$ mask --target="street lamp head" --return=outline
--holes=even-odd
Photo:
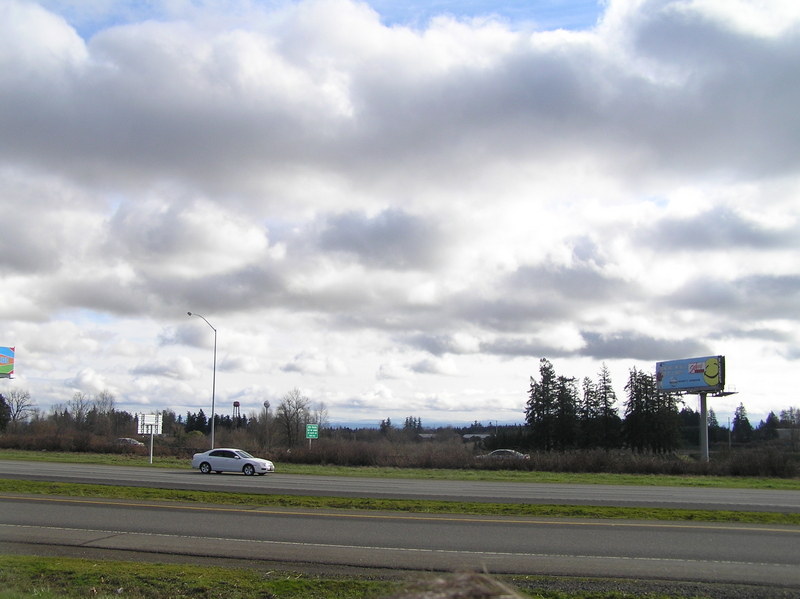
[[[217,337],[217,330],[204,316],[188,311],[187,316],[199,316],[214,332],[214,344],[213,363],[212,386],[211,420],[211,448],[214,449],[215,443],[214,444],[215,438],[215,398],[216,376]]]

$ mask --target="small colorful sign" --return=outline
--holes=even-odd
[[[0,347],[0,378],[11,378],[14,373],[15,349],[14,347]]]
[[[319,439],[319,431],[318,424],[307,424],[306,429],[306,439]]]

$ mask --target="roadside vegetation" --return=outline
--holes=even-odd
[[[720,426],[711,410],[707,424],[711,446],[711,460],[701,461],[698,448],[701,417],[676,396],[657,392],[653,375],[633,369],[625,388],[625,400],[619,403],[604,365],[595,382],[587,378],[581,381],[557,374],[551,362],[542,359],[538,378],[531,377],[523,425],[486,426],[477,421],[466,427],[426,428],[419,417],[408,416],[401,425],[386,418],[370,428],[330,427],[325,404],[313,404],[296,389],[287,393],[273,411],[269,406],[246,415],[214,415],[213,422],[202,411],[179,415],[170,410],[161,411],[162,432],[153,438],[153,454],[162,464],[185,461],[209,447],[212,425],[217,447],[238,447],[281,464],[282,471],[301,471],[300,467],[325,466],[332,472],[337,468],[408,469],[416,478],[431,470],[459,471],[466,479],[513,480],[535,473],[685,477],[729,477],[796,480],[800,474],[800,410],[790,407],[752,427],[743,405],[738,409],[731,429]],[[92,397],[78,391],[68,403],[54,406],[43,414],[27,391],[12,388],[0,397],[0,450],[25,450],[53,455],[68,453],[141,457],[149,452],[150,437],[138,435],[136,416],[116,408],[116,398],[106,390]],[[487,459],[487,451],[508,447],[525,453],[527,459]],[[311,442],[304,437],[309,423],[318,426],[319,438]]]
[[[545,471],[495,468],[479,469],[411,468],[369,466],[344,466],[283,462],[276,462],[277,471],[282,474],[342,476],[381,478],[429,479],[472,481],[571,484],[596,484],[650,486],[673,486],[719,488],[740,488],[786,490],[800,490],[800,478],[780,478],[683,475],[629,474]],[[0,449],[0,459],[21,460],[164,468],[190,468],[189,459],[168,455],[156,455],[151,465],[147,449],[138,449],[119,454],[35,451]],[[275,454],[258,454],[276,460]]]
[[[61,557],[0,556],[0,599],[82,599],[89,597],[100,599],[356,599],[621,599],[684,599],[698,596],[698,590],[704,586],[641,581],[588,580],[573,578],[518,576],[493,577],[483,574],[433,574],[405,573],[389,577],[378,575],[354,576],[335,576],[271,569],[265,565],[254,565],[249,568],[228,568],[208,565],[131,562]],[[748,588],[738,592],[727,589],[730,596],[746,596]]]
[[[16,556],[0,556],[0,599],[12,599],[34,597],[46,599],[50,597],[67,599],[92,597],[101,598],[117,597],[131,599],[199,599],[206,598],[245,599],[258,598],[297,599],[317,598],[324,599],[375,598],[392,594],[401,586],[401,581],[351,577],[323,576],[267,569],[234,569],[215,566],[187,564],[159,564],[67,558]]]
[[[395,512],[409,514],[438,514],[540,518],[575,518],[744,523],[800,526],[800,514],[794,513],[753,512],[683,509],[567,505],[546,505],[515,503],[498,503],[362,498],[327,497],[229,492],[195,491],[116,486],[0,479],[0,493],[16,493],[75,497],[180,502],[213,505],[229,505],[266,508],[325,509]]]

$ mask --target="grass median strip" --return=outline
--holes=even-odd
[[[671,475],[533,471],[528,470],[411,468],[364,466],[344,466],[309,464],[297,464],[281,462],[275,465],[281,474],[298,474],[302,475],[445,480],[565,484],[596,484],[642,486],[666,486],[712,488],[766,489],[800,491],[800,479],[752,477]],[[64,463],[75,463],[156,468],[173,468],[190,469],[189,460],[185,458],[156,456],[151,464],[147,455],[129,454],[106,454],[71,452],[39,452],[35,451],[0,449],[0,459]]]
[[[0,492],[122,499],[154,500],[265,507],[287,507],[292,508],[391,511],[407,513],[480,515],[648,520],[749,523],[758,524],[800,525],[800,514],[652,508],[638,508],[594,506],[521,504],[358,498],[325,497],[175,490],[163,489],[0,479]]]

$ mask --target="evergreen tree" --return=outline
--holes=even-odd
[[[766,421],[761,421],[756,428],[754,436],[760,440],[765,441],[769,441],[777,439],[779,435],[778,430],[780,426],[780,421],[772,410],[768,415]]]
[[[202,409],[196,414],[187,412],[186,432],[199,431],[205,434],[210,432],[210,424]]]
[[[582,401],[579,416],[582,421],[590,421],[600,416],[600,407],[598,404],[598,398],[597,389],[591,378],[585,377],[582,382]]]
[[[678,407],[680,396],[670,393],[658,392],[654,376],[651,375],[654,408],[652,416],[653,430],[652,450],[658,453],[666,453],[674,451],[680,447],[681,423]]]
[[[717,417],[713,409],[709,408],[708,413],[708,438],[710,443],[727,442],[729,432],[727,428],[720,425]]]
[[[602,445],[602,433],[600,429],[600,412],[598,403],[597,390],[596,386],[589,377],[585,377],[582,382],[582,399],[579,412],[579,422],[580,436],[578,442],[578,446],[585,448],[594,448]]]
[[[602,433],[600,445],[607,449],[619,447],[622,443],[621,435],[622,427],[622,422],[615,406],[617,398],[612,385],[611,376],[607,366],[603,361],[598,377],[598,382],[596,388],[596,394]]]
[[[678,448],[680,441],[680,417],[677,409],[678,397],[668,393],[658,393],[654,376],[634,368],[630,373],[629,380],[625,388],[627,392],[626,415],[623,425],[624,437],[628,446],[637,451],[669,452]]]
[[[4,431],[10,419],[10,409],[6,402],[6,401],[2,394],[0,394],[0,432]]]
[[[421,418],[417,418],[410,416],[405,418],[404,425],[404,430],[414,432],[412,433],[417,433],[422,431],[422,423]]]
[[[747,443],[752,440],[753,432],[753,428],[748,419],[746,410],[742,403],[735,410],[732,430],[733,440],[738,443]]]
[[[647,382],[647,375],[634,367],[629,374],[629,380],[625,387],[627,394],[625,406],[625,418],[623,424],[623,431],[626,445],[632,449],[641,452],[649,448],[648,439],[648,428],[649,424],[648,408],[650,391]]]
[[[575,377],[558,376],[557,380],[554,425],[554,445],[556,449],[563,450],[576,446],[578,427],[578,395]]]
[[[526,405],[526,421],[531,437],[531,445],[537,449],[550,450],[555,447],[555,419],[557,400],[557,378],[552,364],[543,357],[540,361],[540,377],[538,381],[531,376],[530,380],[529,399]]]
[[[700,440],[700,413],[693,410],[687,406],[680,410],[679,416],[681,420],[682,434],[682,438],[686,445],[694,447],[699,446]]]

